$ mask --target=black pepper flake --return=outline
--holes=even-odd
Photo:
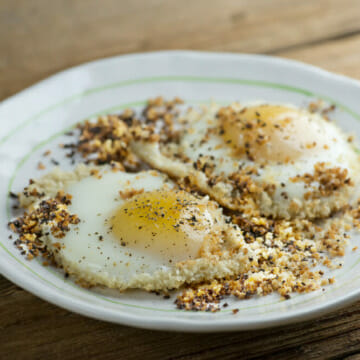
[[[18,199],[18,195],[10,191],[9,193],[9,197],[13,199]]]

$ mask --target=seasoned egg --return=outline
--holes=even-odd
[[[213,277],[229,275],[243,267],[241,261],[234,257],[243,241],[241,231],[235,226],[227,224],[218,205],[205,198],[199,198],[178,188],[166,176],[155,171],[147,171],[136,174],[106,171],[97,176],[87,177],[68,186],[65,191],[72,195],[72,203],[68,207],[69,212],[76,215],[80,220],[79,224],[72,226],[63,238],[48,237],[48,245],[54,252],[57,260],[69,274],[92,285],[103,285],[113,288],[123,289],[128,288],[160,289],[175,288],[186,282],[198,281]]]
[[[282,217],[286,218],[295,216],[310,217],[322,217],[347,204],[352,193],[359,171],[359,159],[352,146],[338,127],[321,116],[289,105],[260,103],[242,105],[236,104],[224,107],[213,104],[202,111],[192,110],[184,117],[185,126],[178,144],[164,145],[138,143],[133,145],[136,152],[153,166],[179,178],[186,178],[203,191],[207,193],[223,205],[235,210],[240,210],[257,205],[259,212],[269,216]],[[182,159],[175,165],[169,158]]]

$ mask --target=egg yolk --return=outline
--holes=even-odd
[[[144,253],[168,264],[197,258],[207,235],[211,230],[214,221],[210,206],[202,203],[192,195],[184,191],[166,190],[157,190],[136,195],[128,200],[120,207],[116,211],[110,220],[113,234],[123,246]]]
[[[292,108],[278,105],[262,105],[258,106],[248,107],[239,111],[235,111],[229,107],[221,109],[218,114],[221,127],[221,132],[225,142],[234,150],[234,155],[239,157],[246,156],[252,160],[260,162],[274,161],[275,162],[289,162],[303,156],[323,144],[321,140],[321,133],[318,127],[311,118],[311,116]]]

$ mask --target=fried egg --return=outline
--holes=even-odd
[[[56,238],[50,233],[47,238],[47,246],[54,254],[57,263],[63,266],[64,270],[75,278],[90,285],[101,285],[122,290],[129,288],[142,288],[148,290],[163,290],[178,287],[185,283],[189,283],[231,275],[243,269],[244,263],[241,248],[245,245],[241,231],[237,226],[229,224],[218,205],[205,197],[201,198],[179,189],[166,175],[153,171],[134,173],[102,171],[95,176],[89,176],[67,185],[64,191],[73,196],[67,210],[72,214],[76,214],[80,221],[77,225],[73,225],[63,238]]]
[[[225,107],[214,104],[201,110],[191,109],[183,118],[183,128],[179,141],[169,144],[149,143],[138,141],[132,144],[134,151],[152,166],[180,179],[184,179],[228,208],[245,212],[257,206],[259,213],[269,216],[289,218],[297,216],[310,218],[327,216],[332,212],[347,204],[353,193],[359,172],[359,159],[352,146],[338,127],[320,115],[303,110],[290,105],[261,103],[235,104]]]

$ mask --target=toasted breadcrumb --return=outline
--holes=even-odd
[[[61,238],[70,230],[70,225],[78,224],[80,221],[76,215],[68,212],[67,207],[71,202],[71,195],[60,192],[57,193],[55,198],[41,201],[35,209],[29,212],[25,212],[24,215],[9,223],[10,229],[20,236],[14,243],[18,249],[27,253],[27,258],[31,259],[35,256],[41,255],[47,258],[53,259],[51,252],[50,254],[42,240],[42,236],[44,236],[44,225],[49,225],[49,230],[54,237]]]
[[[40,170],[44,170],[46,168],[44,164],[41,162],[39,162],[37,167],[39,171]]]
[[[177,98],[167,101],[160,97],[149,100],[146,106],[138,116],[133,109],[125,109],[120,115],[104,115],[99,117],[94,121],[87,120],[83,123],[79,123],[77,127],[78,133],[78,138],[76,142],[62,145],[63,149],[69,149],[68,157],[74,157],[77,152],[82,155],[86,162],[98,165],[107,164],[114,162],[120,163],[126,170],[133,171],[139,170],[143,165],[140,160],[131,150],[129,144],[135,138],[145,138],[149,141],[157,141],[174,139],[177,133],[174,128],[174,119],[178,114],[177,106],[183,103],[181,99]],[[155,133],[155,122],[164,121],[164,125],[159,133]]]
[[[134,189],[130,189],[126,191],[119,191],[120,197],[124,200],[125,200],[129,199],[138,194],[140,194],[144,192],[144,189],[138,189],[140,190]]]

